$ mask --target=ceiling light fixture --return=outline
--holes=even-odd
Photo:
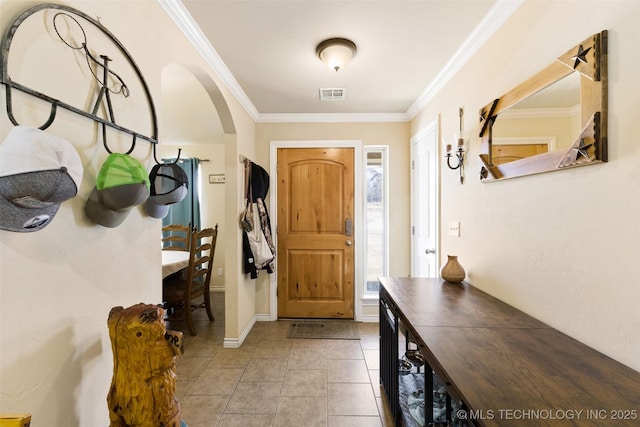
[[[317,55],[325,65],[336,72],[345,67],[355,54],[357,50],[355,43],[350,40],[342,38],[332,38],[324,41],[319,44],[316,49]]]

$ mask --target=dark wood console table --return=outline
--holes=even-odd
[[[468,284],[451,284],[438,279],[416,278],[381,278],[380,297],[380,376],[384,391],[397,425],[422,425],[416,418],[415,398],[410,415],[406,397],[416,388],[427,390],[423,413],[426,425],[491,426],[640,426],[640,373],[612,359]],[[420,369],[400,375],[398,367],[406,350],[415,348],[425,356],[426,364]],[[432,391],[440,385],[446,388],[446,413],[440,418],[433,419],[434,404],[431,400]]]

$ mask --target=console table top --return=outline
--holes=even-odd
[[[449,283],[437,278],[406,278],[387,277],[379,279],[385,290],[402,310],[406,317],[411,319],[411,325],[418,326],[496,327],[525,328],[549,328],[549,326],[541,322],[486,293],[466,283],[457,284]]]
[[[428,362],[446,384],[454,395],[463,400],[474,415],[476,424],[486,426],[557,426],[570,425],[617,426],[638,425],[640,418],[640,373],[587,346],[468,284],[449,284],[440,279],[414,278],[380,278],[382,292],[388,295],[400,314],[401,320],[419,340]]]

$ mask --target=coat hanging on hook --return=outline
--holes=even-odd
[[[265,169],[245,158],[245,167],[247,208],[253,213],[253,227],[251,231],[243,230],[243,240],[244,272],[250,274],[253,279],[257,278],[258,270],[265,269],[270,275],[274,270],[275,247],[271,230],[270,218],[264,201],[269,188],[269,176]]]

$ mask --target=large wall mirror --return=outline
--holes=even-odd
[[[485,182],[607,162],[607,32],[603,31],[591,36],[559,57],[550,65],[512,90],[483,107],[480,111],[482,148],[480,158],[482,162],[481,179]]]

